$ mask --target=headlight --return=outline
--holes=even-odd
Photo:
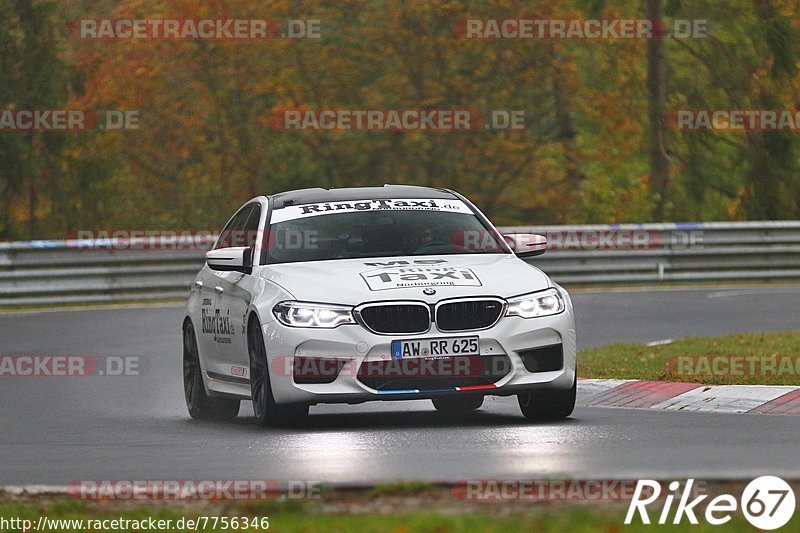
[[[508,306],[506,316],[518,316],[524,318],[530,318],[554,315],[562,312],[565,308],[564,301],[557,289],[553,288],[539,292],[525,295],[513,298],[508,300]]]
[[[352,307],[346,306],[289,301],[278,303],[273,309],[273,313],[282,324],[293,327],[334,328],[343,324],[356,324],[352,314]]]

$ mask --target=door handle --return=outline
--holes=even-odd
[[[219,286],[215,286],[215,290],[218,294],[222,294],[224,291],[223,287]]]
[[[194,281],[194,287],[198,289],[201,289],[203,286],[204,285],[202,281],[196,280],[198,281]]]

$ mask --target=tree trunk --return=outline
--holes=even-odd
[[[646,0],[646,17],[654,23],[654,38],[647,41],[647,82],[648,116],[650,135],[649,157],[650,165],[650,191],[657,200],[653,216],[656,221],[663,221],[667,215],[667,208],[669,200],[669,161],[665,146],[665,135],[663,118],[666,104],[664,41],[657,33],[663,28],[662,15],[662,0]]]

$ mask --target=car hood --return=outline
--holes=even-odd
[[[458,255],[366,258],[279,264],[261,266],[261,276],[282,287],[297,300],[354,305],[371,301],[406,299],[434,302],[447,298],[470,296],[497,296],[505,298],[548,288],[551,284],[549,279],[542,271],[511,254],[466,254]],[[426,294],[432,288],[435,294]]]

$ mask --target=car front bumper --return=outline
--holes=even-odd
[[[491,328],[477,331],[441,332],[433,324],[430,331],[421,335],[380,335],[372,333],[360,325],[345,325],[332,329],[297,328],[287,327],[274,320],[261,324],[269,361],[272,392],[277,403],[359,403],[372,400],[394,400],[430,398],[444,395],[465,394],[507,395],[539,388],[570,389],[573,385],[576,373],[576,334],[572,308],[569,304],[563,313],[551,316],[528,319],[517,317],[504,317]],[[427,366],[416,360],[411,366],[413,375],[397,376],[404,382],[402,386],[380,386],[365,378],[363,365],[367,363],[376,368],[385,367],[390,372],[408,372],[407,360],[392,360],[391,340],[479,336],[480,358],[470,358],[468,367],[450,364],[445,358],[429,361]],[[528,354],[538,348],[555,347],[560,345],[564,361],[557,370],[551,366],[543,371],[532,371]],[[312,367],[324,360],[337,368],[332,373],[322,370],[331,380],[325,383],[299,383],[296,374],[301,367],[313,363]],[[475,379],[476,359],[482,369],[496,366],[495,361],[502,361],[502,377]]]

